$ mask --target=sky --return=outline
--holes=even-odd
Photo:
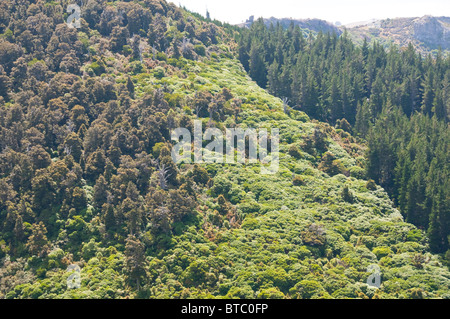
[[[381,19],[403,17],[420,17],[425,15],[442,16],[446,16],[450,17],[450,0],[444,0],[333,0],[273,0],[269,1],[265,0],[167,0],[175,4],[184,6],[189,10],[205,15],[207,8],[210,13],[212,19],[215,19],[233,24],[244,22],[250,16],[269,18],[269,17],[302,19],[311,18],[318,18],[334,23],[338,22],[345,24],[376,19]]]

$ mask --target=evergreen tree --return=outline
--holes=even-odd
[[[262,56],[263,47],[257,41],[253,41],[251,45],[250,53],[249,55],[250,59],[249,66],[249,73],[252,78],[256,81],[259,86],[265,88],[267,83],[267,74],[265,62]]]
[[[146,271],[145,246],[139,239],[138,240],[135,236],[129,235],[126,240],[125,253],[126,269],[128,276],[131,281],[135,281],[135,285],[139,291],[141,284],[143,278],[145,277]]]
[[[134,97],[135,88],[133,83],[130,77],[131,76],[128,76],[127,81],[127,89],[129,93],[131,98],[135,98]]]

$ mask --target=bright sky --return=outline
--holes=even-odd
[[[184,6],[191,11],[205,15],[207,7],[210,13],[211,18],[230,23],[235,24],[243,22],[251,15],[268,18],[272,16],[279,18],[295,18],[299,19],[310,18],[317,18],[329,21],[334,23],[338,21],[345,24],[373,19],[380,19],[402,17],[420,17],[425,15],[442,16],[450,16],[450,0],[444,0],[333,0],[270,0],[167,0],[181,6]]]

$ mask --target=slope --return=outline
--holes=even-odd
[[[291,110],[286,115],[282,102],[252,82],[235,56],[235,44],[223,30],[161,1],[146,1],[147,8],[136,3],[97,3],[96,12],[118,12],[121,7],[133,24],[122,25],[105,14],[104,24],[87,21],[76,34],[62,24],[50,33],[62,42],[83,43],[85,52],[78,66],[68,62],[74,53],[58,54],[66,69],[52,62],[52,50],[47,48],[46,59],[40,59],[38,49],[22,53],[30,79],[22,83],[29,98],[17,86],[10,89],[1,103],[2,123],[1,189],[5,190],[0,200],[2,264],[0,271],[1,297],[12,298],[285,298],[440,298],[449,296],[450,274],[436,255],[429,254],[425,233],[403,220],[382,188],[362,179],[364,167],[364,146],[358,145],[348,133],[310,119],[302,112]],[[170,130],[179,127],[191,128],[193,119],[222,129],[226,127],[280,128],[280,169],[275,175],[260,175],[260,165],[216,164],[175,166],[170,159]],[[141,9],[140,17],[151,16],[152,26],[147,33],[141,31],[142,41],[124,34],[137,24],[130,16]],[[80,265],[81,285],[75,289],[67,289],[69,264]],[[368,265],[380,266],[381,288],[367,286]],[[161,180],[161,163],[165,163],[171,172],[164,184]],[[11,69],[4,71],[14,81],[21,78]],[[46,7],[42,4],[29,13],[31,18]],[[11,47],[15,39],[0,44]],[[14,36],[20,39],[20,30],[14,30]],[[20,57],[12,64],[18,69]],[[16,173],[27,169],[30,175]]]
[[[355,41],[362,43],[363,39],[376,40],[387,45],[393,43],[402,47],[407,47],[409,43],[413,43],[416,49],[424,54],[435,52],[440,48],[445,52],[450,50],[450,29],[449,25],[450,21],[450,17],[442,17],[424,16],[422,17],[389,19],[372,21],[368,23],[363,23],[356,25],[345,26],[348,32]]]

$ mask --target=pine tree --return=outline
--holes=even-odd
[[[280,95],[281,91],[280,76],[279,63],[275,60],[270,66],[268,70],[268,89],[269,93],[274,95],[277,96],[282,96]]]
[[[245,34],[243,34],[240,39],[239,42],[238,56],[239,60],[243,66],[246,71],[249,72],[249,61],[250,57],[249,54],[249,50],[246,39],[245,38]]]
[[[434,83],[433,78],[434,80],[433,74],[430,69],[425,77],[425,78],[423,82],[423,96],[421,109],[423,113],[428,115],[431,116],[433,107],[433,103],[435,99]]]
[[[355,131],[361,135],[362,137],[366,137],[369,131],[371,124],[371,114],[369,105],[368,101],[366,101],[362,104],[358,103],[356,116],[355,127]]]
[[[448,143],[441,144],[438,144],[435,155],[431,163],[426,180],[427,184],[426,194],[431,206],[429,213],[429,225],[427,233],[430,240],[430,247],[433,252],[439,253],[443,253],[449,249],[450,221],[450,217],[448,212],[448,208],[450,204],[450,186],[449,165],[446,159],[447,155]],[[448,137],[448,130],[447,133],[441,132],[440,137]]]
[[[438,253],[442,253],[446,252],[449,248],[449,244],[448,240],[449,234],[449,227],[450,227],[448,215],[448,206],[445,206],[445,199],[443,195],[443,191],[444,190],[440,189],[438,194],[433,198],[433,203],[430,216],[430,222],[429,227],[427,232],[430,242],[430,248],[433,252]]]
[[[267,72],[264,57],[264,53],[263,48],[257,41],[253,41],[251,45],[250,54],[249,73],[251,77],[255,80],[260,87],[266,88],[267,82]]]
[[[377,76],[375,81],[372,87],[370,98],[370,102],[369,102],[372,113],[373,118],[377,118],[378,116],[381,112],[383,108],[384,102],[384,92],[386,91],[384,88],[383,82],[381,76]]]
[[[335,123],[337,119],[340,119],[344,117],[341,98],[340,89],[338,86],[338,80],[336,75],[335,75],[331,77],[331,82],[328,88],[327,95],[328,96],[326,100],[327,105],[327,109],[330,111],[329,119],[331,123]]]
[[[127,89],[129,93],[131,98],[134,98],[135,88],[133,83],[130,77],[131,76],[128,76],[127,81]]]
[[[447,122],[450,120],[450,70],[448,70],[445,75],[442,92],[443,96],[442,95],[444,111],[445,117],[442,119]]]
[[[402,213],[406,212],[407,207],[408,193],[408,183],[411,177],[411,173],[412,167],[410,154],[411,150],[402,149],[399,154],[397,165],[395,169],[396,171],[395,175],[396,185],[396,192],[397,194],[395,198],[398,205]]]

